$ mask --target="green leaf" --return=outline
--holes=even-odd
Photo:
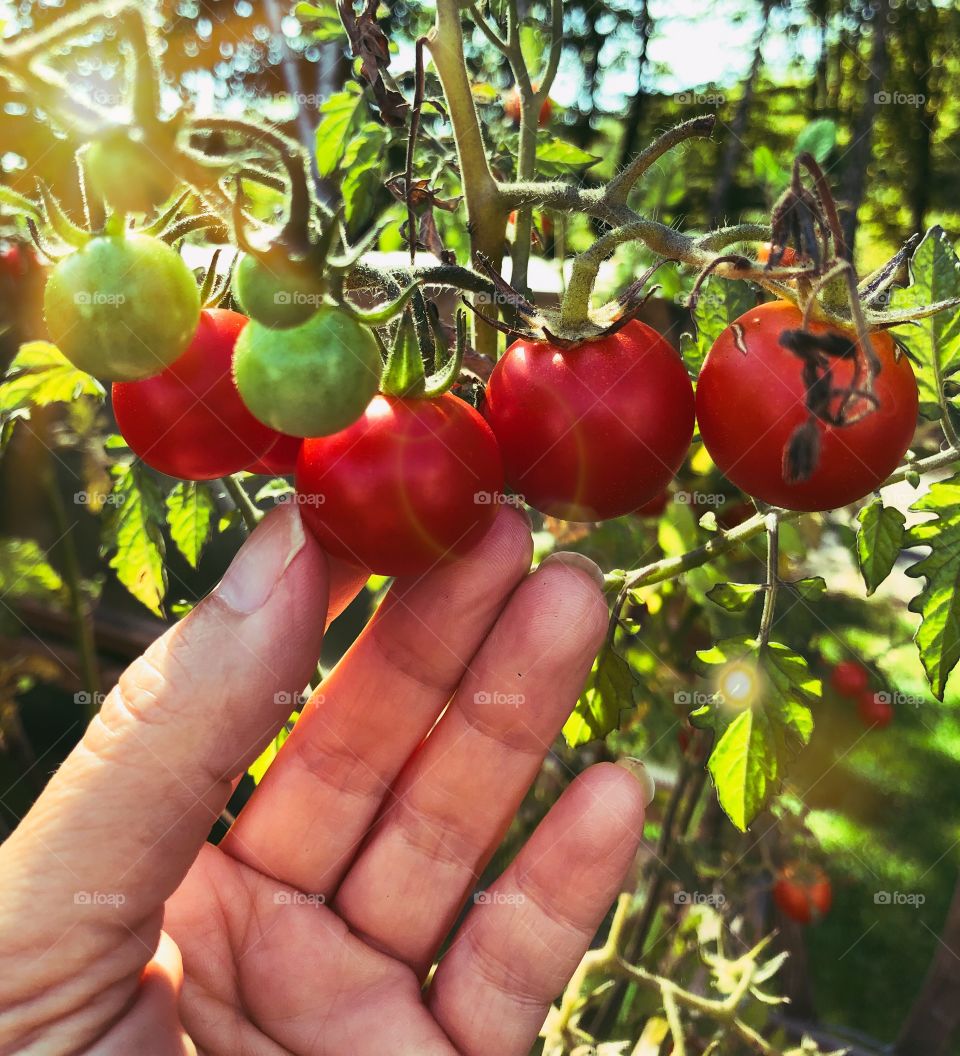
[[[730,639],[698,654],[708,669],[714,689],[709,707],[699,709],[698,726],[709,717],[718,735],[708,765],[721,806],[737,828],[744,832],[770,801],[797,749],[808,742],[814,726],[810,704],[821,695],[821,684],[811,675],[805,659],[780,643],[769,643],[765,648],[751,638]]]
[[[299,711],[294,711],[279,732],[270,742],[256,760],[249,766],[247,771],[254,781],[258,785],[292,731],[299,716]]]
[[[168,495],[166,501],[166,515],[172,540],[191,566],[196,569],[203,548],[211,535],[213,519],[217,512],[214,496],[207,485],[191,481],[178,483]]]
[[[809,152],[821,166],[826,162],[836,143],[837,133],[837,126],[835,122],[826,118],[810,122],[801,132],[796,139],[794,153]]]
[[[788,174],[769,147],[762,145],[753,151],[753,162],[754,174],[761,183],[769,184],[773,188],[779,188],[785,185],[789,178]]]
[[[580,172],[598,162],[599,158],[566,141],[557,138],[548,132],[541,130],[538,136],[537,155],[537,168],[540,175],[555,178],[569,175],[575,172]]]
[[[10,600],[24,598],[63,601],[65,589],[61,576],[49,563],[45,554],[35,540],[3,537],[0,541],[0,597]]]
[[[53,344],[38,341],[24,344],[14,358],[0,387],[0,414],[7,414],[18,408],[47,405],[56,402],[70,402],[85,394],[104,399],[105,389],[95,378],[73,366]]]
[[[352,138],[343,156],[344,177],[341,186],[346,221],[356,229],[372,217],[376,192],[382,182],[388,135],[385,129],[372,122],[367,122]]]
[[[713,603],[729,612],[741,612],[748,608],[755,599],[764,589],[763,584],[745,584],[726,582],[717,584],[708,591],[706,595]]]
[[[890,573],[903,545],[905,517],[897,508],[884,506],[882,499],[877,497],[866,506],[861,508],[857,517],[859,524],[856,541],[857,558],[868,594],[872,594]]]
[[[321,176],[329,177],[337,170],[351,137],[351,131],[363,110],[364,105],[362,89],[353,82],[347,84],[344,90],[333,95],[320,106],[321,120],[316,131],[315,147],[318,170]]]
[[[321,0],[321,2],[301,3],[297,4],[294,10],[295,17],[302,23],[305,30],[315,42],[320,43],[339,39],[345,35],[345,31],[337,10],[336,4],[330,0]]]
[[[960,308],[943,311],[905,327],[895,329],[893,333],[907,345],[920,363],[920,369],[916,371],[921,403],[928,416],[936,416],[936,410],[929,405],[943,406],[942,386],[944,381],[960,370]],[[904,289],[894,289],[891,296],[891,309],[908,309],[960,296],[960,261],[943,230],[936,225],[927,232],[910,261],[910,285]]]
[[[904,534],[904,547],[929,546],[931,552],[908,569],[907,575],[915,578],[926,577],[926,584],[910,604],[910,609],[923,617],[915,638],[926,675],[937,698],[943,700],[947,679],[960,658],[960,597],[957,590],[960,585],[960,473],[944,481],[934,483],[926,494],[909,508],[914,511],[936,514],[935,518],[914,526]]]
[[[573,712],[563,727],[563,735],[569,747],[575,747],[605,736],[619,727],[621,711],[632,709],[637,704],[638,680],[629,663],[613,648],[612,644],[606,644],[596,660],[589,678]]]
[[[686,333],[681,336],[681,352],[688,368],[693,374],[698,374],[708,351],[716,339],[727,326],[745,312],[757,305],[754,289],[745,281],[724,280],[711,277],[703,284],[693,316],[697,327],[696,336]]]
[[[262,486],[254,497],[254,502],[259,505],[265,499],[272,499],[276,502],[281,500],[285,497],[294,493],[294,489],[286,479],[282,477],[274,477]]]
[[[104,545],[106,552],[113,554],[109,562],[121,582],[133,596],[159,617],[163,615],[162,606],[167,584],[164,556],[165,549],[161,526],[164,521],[164,503],[157,482],[139,462],[128,466],[117,465],[110,468],[115,479],[109,502],[110,514],[104,521]]]
[[[823,577],[818,576],[804,578],[787,584],[788,587],[794,591],[804,600],[816,600],[823,596],[827,588],[826,582]]]

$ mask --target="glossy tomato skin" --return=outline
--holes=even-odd
[[[854,698],[861,694],[867,689],[869,682],[869,674],[863,666],[854,661],[845,660],[838,663],[833,669],[830,676],[830,684],[841,695]]]
[[[694,420],[693,388],[678,354],[654,329],[634,320],[617,333],[563,351],[549,343],[523,339],[514,343],[499,360],[488,381],[484,414],[500,444],[508,484],[530,505],[545,513],[571,521],[604,520],[634,511],[663,492],[681,465],[691,442]]]
[[[857,703],[857,709],[861,720],[868,729],[873,727],[884,728],[892,722],[894,715],[893,705],[887,700],[883,699],[882,695],[867,691],[860,694]]]
[[[780,261],[778,267],[791,267],[797,263],[797,257],[796,250],[790,246],[786,246]],[[768,264],[773,247],[771,243],[764,243],[759,246],[757,253],[757,260],[761,263]]]
[[[492,524],[503,485],[502,461],[493,434],[480,415],[465,402],[447,393],[436,399],[407,399],[377,394],[357,421],[336,435],[305,440],[298,460],[296,483],[302,518],[328,553],[382,575],[420,575],[440,562],[461,555],[478,542]]]
[[[287,476],[295,473],[298,457],[304,439],[284,434],[274,434],[276,438],[273,443],[259,459],[245,468],[251,473],[275,476]]]
[[[637,507],[634,513],[641,518],[657,519],[665,512],[671,497],[669,489],[665,489],[646,502]]]
[[[913,439],[918,410],[918,392],[911,365],[905,356],[896,357],[894,341],[885,333],[873,333],[870,339],[882,365],[874,386],[880,407],[853,424],[841,428],[819,422],[820,454],[817,466],[807,480],[791,483],[784,481],[783,452],[795,430],[807,420],[801,359],[778,343],[781,332],[801,327],[801,312],[790,303],[769,302],[747,312],[721,333],[706,357],[697,386],[697,418],[703,442],[720,471],[747,494],[776,506],[799,511],[827,510],[848,505],[873,491],[896,468]],[[850,361],[833,360],[834,386],[848,386],[854,367]],[[809,329],[819,334],[831,328],[814,322]]]
[[[141,381],[114,383],[112,390],[113,407],[120,431],[131,449],[150,466],[164,473],[187,480],[209,480],[240,471],[265,454],[279,438],[276,433],[255,418],[240,399],[230,371],[237,338],[247,324],[246,316],[220,308],[201,311],[199,326],[188,348],[173,364],[156,376]]]
[[[832,885],[826,874],[819,870],[808,876],[801,876],[791,868],[787,868],[779,876],[773,888],[773,898],[778,907],[784,915],[802,924],[807,924],[826,915],[832,906]]]

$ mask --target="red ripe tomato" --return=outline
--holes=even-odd
[[[514,86],[507,95],[504,101],[504,108],[507,116],[513,124],[519,126],[522,112],[522,103],[518,87]],[[538,125],[542,127],[549,123],[552,113],[552,103],[549,97],[543,100],[538,118]],[[534,91],[539,87],[533,84]]]
[[[238,336],[248,321],[242,314],[222,309],[202,310],[198,328],[188,348],[158,375],[139,381],[114,383],[112,390],[113,407],[120,431],[131,449],[146,463],[163,473],[189,480],[212,479],[240,471],[262,456],[277,439],[278,433],[257,420],[245,406],[235,387],[231,371],[233,352]]]
[[[255,462],[246,468],[252,473],[274,476],[287,476],[295,473],[298,456],[303,442],[302,438],[280,433],[275,435],[276,439],[269,449]]]
[[[894,716],[894,710],[892,704],[884,698],[884,694],[877,694],[870,691],[865,691],[858,696],[857,707],[858,713],[864,725],[868,728],[884,728],[890,724]]]
[[[790,267],[797,263],[797,255],[794,247],[786,246],[778,266],[781,267]],[[764,243],[759,246],[757,253],[757,258],[758,262],[766,264],[769,260],[773,248],[771,243]]]
[[[818,869],[801,871],[794,867],[787,867],[780,874],[773,888],[773,897],[776,904],[784,915],[802,924],[808,924],[825,916],[832,906],[832,886],[829,878],[823,871]]]
[[[827,510],[850,504],[877,488],[896,467],[912,441],[918,412],[918,391],[908,358],[896,358],[894,341],[885,333],[873,333],[870,340],[882,366],[874,384],[879,406],[854,423],[840,428],[817,420],[820,449],[818,463],[808,479],[789,483],[784,479],[783,452],[797,428],[808,420],[801,359],[778,342],[781,332],[801,327],[801,312],[788,302],[769,302],[749,311],[724,330],[709,351],[699,377],[696,398],[697,415],[701,436],[711,457],[727,478],[748,494],[775,506],[804,511]],[[854,368],[852,361],[833,359],[834,387],[849,386]],[[829,332],[832,328],[814,322],[810,328],[815,334]]]
[[[833,669],[830,676],[830,684],[839,694],[852,698],[856,697],[867,689],[869,682],[869,674],[863,666],[854,661],[845,660],[838,663]]]
[[[638,516],[644,518],[659,518],[665,511],[670,499],[670,493],[669,489],[664,489],[663,491],[638,507],[634,512]]]
[[[632,321],[617,333],[564,350],[547,342],[522,339],[514,343],[499,360],[488,382],[484,412],[503,453],[507,483],[530,505],[551,516],[574,521],[602,520],[629,513],[661,494],[679,468],[691,442],[694,418],[692,385],[677,353],[657,332],[639,321]]]
[[[436,399],[408,399],[378,394],[358,421],[334,435],[304,440],[295,476],[302,518],[328,553],[382,575],[420,575],[437,563],[464,553],[480,540],[493,521],[503,484],[502,460],[492,433],[480,415],[465,402],[447,393]]]

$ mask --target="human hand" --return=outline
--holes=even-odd
[[[243,548],[217,590],[128,669],[79,743],[0,853],[0,1053],[173,1054],[392,1056],[523,1056],[532,1046],[548,1009],[590,942],[638,849],[646,791],[626,769],[602,763],[576,778],[500,880],[468,912],[423,994],[421,984],[575,701],[605,631],[606,609],[590,562],[560,554],[529,576],[530,531],[519,513],[504,508],[485,540],[469,555],[416,581],[398,581],[348,654],[315,693],[275,762],[219,847],[203,842],[240,776],[289,714],[291,697],[310,681],[325,628],[361,587],[363,574],[327,560],[289,505],[270,514]]]

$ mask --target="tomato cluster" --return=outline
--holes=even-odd
[[[773,888],[773,897],[777,906],[784,915],[793,920],[806,925],[820,919],[828,913],[832,905],[832,885],[830,879],[822,869],[789,866],[778,875]]]
[[[715,342],[704,362],[696,395],[681,358],[659,333],[635,319],[580,342],[523,338],[509,346],[490,375],[481,412],[441,388],[395,383],[371,328],[351,307],[328,296],[304,259],[286,261],[275,254],[242,257],[236,272],[235,295],[248,314],[200,307],[196,281],[174,249],[148,234],[125,231],[91,237],[55,266],[45,289],[45,311],[52,338],[74,364],[114,383],[112,400],[120,429],[133,451],[159,471],[185,479],[206,480],[241,471],[294,474],[305,520],[330,553],[382,574],[415,574],[472,546],[489,526],[506,486],[536,511],[572,521],[599,521],[631,513],[656,517],[666,506],[669,485],[687,455],[697,417],[703,441],[721,471],[751,496],[791,509],[822,509],[851,502],[877,486],[896,465],[911,439],[917,411],[917,390],[910,366],[883,333],[871,340],[878,360],[871,393],[860,391],[854,353],[832,363],[830,379],[845,404],[870,399],[870,413],[854,416],[850,424],[819,420],[816,463],[803,479],[788,479],[782,458],[791,436],[810,417],[808,365],[780,339],[803,326],[799,310],[784,301],[761,305],[731,324]],[[881,706],[854,672],[839,665],[834,676],[860,695],[864,720],[882,726]],[[123,195],[113,172],[97,174],[115,198]],[[804,333],[819,334],[829,329],[815,322]],[[123,141],[133,158],[141,147]]]
[[[839,695],[856,702],[858,716],[868,729],[885,727],[893,721],[894,710],[888,694],[876,692],[869,688],[870,680],[869,672],[860,664],[855,661],[845,660],[834,665],[830,677],[830,685]]]

